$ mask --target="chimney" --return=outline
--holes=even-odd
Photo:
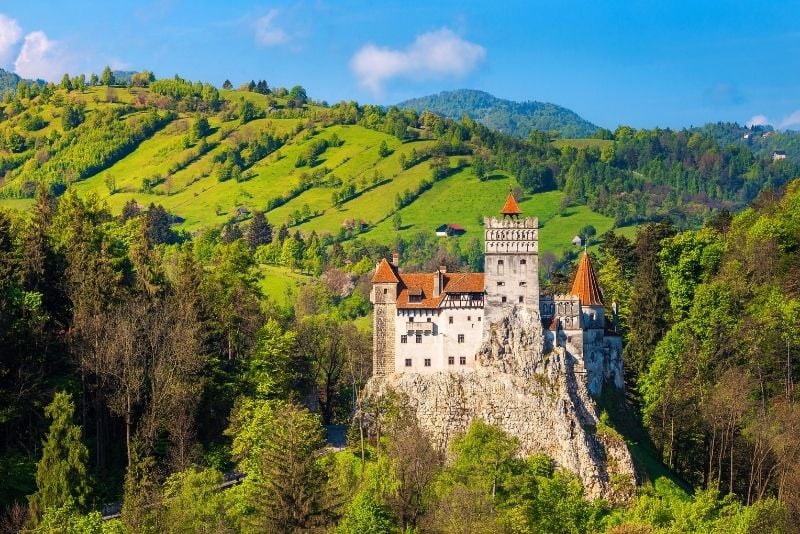
[[[434,281],[433,296],[436,297],[440,296],[441,292],[443,288],[443,273],[446,272],[446,267],[440,266],[438,270],[434,274]]]
[[[400,266],[399,265],[400,255],[399,251],[396,250],[392,252],[392,264],[396,267]]]

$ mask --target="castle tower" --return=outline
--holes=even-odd
[[[538,219],[530,217],[520,219],[521,211],[513,195],[510,192],[501,211],[502,218],[490,217],[484,218],[485,255],[485,291],[486,295],[484,324],[486,328],[499,321],[508,310],[515,305],[525,307],[533,314],[539,314],[538,244]]]
[[[396,272],[399,256],[395,253],[391,264],[385,258],[378,264],[375,274],[372,279],[372,291],[370,299],[374,306],[373,321],[373,375],[382,375],[394,373],[395,367],[395,339],[398,286],[400,282]]]
[[[599,283],[590,258],[588,252],[584,252],[581,258],[571,290],[571,294],[580,297],[582,327],[585,329],[604,329],[605,325],[603,298]]]

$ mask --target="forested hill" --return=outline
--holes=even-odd
[[[599,128],[568,109],[554,104],[535,101],[517,102],[498,98],[486,92],[468,89],[460,89],[408,100],[396,104],[400,109],[412,109],[420,113],[427,110],[455,119],[461,119],[465,114],[491,128],[518,137],[527,138],[531,130],[556,131],[564,138],[580,138],[589,137]]]
[[[21,78],[17,74],[4,70],[0,68],[0,96],[7,91],[15,91],[18,83]]]

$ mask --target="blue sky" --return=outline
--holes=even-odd
[[[39,2],[6,0],[0,3],[0,65],[23,75],[57,79],[65,72],[98,72],[107,64],[124,69],[151,69],[159,76],[179,75],[220,85],[227,77],[236,85],[251,79],[266,79],[271,86],[303,84],[311,97],[334,102],[342,99],[388,104],[407,98],[460,87],[481,89],[508,99],[549,101],[568,107],[600,126],[677,127],[703,124],[710,121],[767,122],[777,127],[800,129],[800,1],[665,2],[510,2],[430,1],[378,2],[320,1],[279,2],[172,0]]]

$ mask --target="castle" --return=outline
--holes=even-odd
[[[500,213],[503,217],[484,217],[485,257],[484,273],[451,273],[443,266],[433,273],[405,273],[399,267],[399,254],[394,253],[391,262],[384,258],[377,266],[372,281],[371,301],[374,305],[373,328],[373,374],[380,375],[399,373],[430,373],[447,370],[470,370],[480,365],[476,355],[490,328],[510,312],[513,307],[522,307],[542,324],[545,353],[560,345],[575,359],[574,371],[583,375],[589,391],[594,395],[599,395],[605,382],[622,388],[621,338],[611,327],[617,320],[606,321],[602,293],[588,253],[582,255],[570,294],[560,295],[542,295],[539,290],[538,261],[538,218],[520,218],[521,210],[510,193]]]

